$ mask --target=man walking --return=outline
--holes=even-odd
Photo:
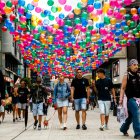
[[[129,63],[128,72],[124,75],[122,83],[120,95],[120,100],[119,102],[122,106],[124,95],[125,93],[127,97],[127,98],[128,118],[124,121],[126,122],[121,126],[120,131],[126,136],[128,136],[128,134],[127,132],[131,123],[133,122],[133,127],[135,135],[134,138],[140,140],[140,73],[138,71],[138,61],[135,59],[131,59]]]
[[[99,79],[95,82],[97,83],[93,83],[93,87],[95,92],[97,93],[98,99],[99,108],[101,113],[100,115],[101,125],[100,130],[103,131],[104,131],[104,127],[106,129],[108,129],[108,125],[109,115],[111,103],[111,96],[110,92],[112,92],[113,97],[115,104],[116,102],[115,91],[113,87],[113,84],[111,80],[112,79],[106,78],[104,69],[101,68],[97,70],[97,74]]]
[[[71,86],[71,98],[73,102],[74,100],[75,110],[75,115],[77,123],[76,129],[80,129],[80,116],[79,111],[82,111],[82,129],[85,130],[87,129],[87,127],[85,123],[86,123],[86,113],[87,103],[89,103],[89,99],[90,93],[89,83],[87,79],[82,77],[82,71],[83,70],[79,69],[78,68],[76,77],[77,78],[73,79]]]

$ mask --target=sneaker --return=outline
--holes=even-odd
[[[87,128],[85,124],[83,124],[82,127],[83,130],[87,130]]]
[[[66,130],[67,128],[66,123],[64,123],[63,130]]]
[[[108,125],[106,125],[103,127],[107,130],[109,130]]]
[[[104,126],[101,126],[99,129],[102,131],[104,131]]]
[[[13,122],[15,122],[15,119],[13,119]]]
[[[135,137],[137,136],[134,137],[134,138],[140,140],[140,136]]]
[[[62,123],[61,125],[60,123],[60,129],[63,129],[64,128]]]
[[[15,119],[18,120],[18,118]]]
[[[37,119],[34,123],[34,124],[33,128],[36,129],[38,121]]]
[[[38,125],[38,130],[41,130],[41,124]]]
[[[76,127],[76,129],[80,129],[80,125],[78,124]]]

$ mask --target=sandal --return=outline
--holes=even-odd
[[[122,133],[125,135],[123,136],[128,136],[130,135],[126,132],[127,133]]]

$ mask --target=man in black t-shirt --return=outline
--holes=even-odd
[[[111,95],[110,93],[111,91],[114,99],[115,104],[116,102],[115,91],[113,87],[113,84],[111,80],[112,79],[106,78],[104,69],[101,69],[101,68],[97,70],[97,72],[99,79],[95,82],[97,83],[93,83],[93,87],[95,92],[97,93],[98,99],[99,108],[101,113],[100,116],[101,121],[101,125],[100,130],[103,131],[105,127],[107,130],[108,128],[109,112],[110,111],[111,101]]]
[[[18,92],[19,101],[18,105],[18,109],[19,119],[21,119],[21,110],[23,110],[23,118],[24,120],[26,106],[27,104],[27,100],[29,93],[28,89],[26,87],[26,82],[23,80],[21,80],[20,84],[22,85],[19,87],[17,92]]]
[[[87,103],[89,103],[89,99],[90,93],[89,83],[87,79],[83,78],[82,77],[82,72],[80,68],[79,70],[78,68],[76,77],[77,78],[73,79],[71,86],[71,97],[73,102],[74,100],[75,109],[76,113],[75,111],[75,115],[77,123],[76,129],[80,129],[80,118],[79,111],[82,111],[82,129],[84,130],[88,129],[87,128],[85,124],[86,120],[86,111]]]

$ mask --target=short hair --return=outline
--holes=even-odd
[[[105,70],[103,68],[99,68],[97,71],[97,73],[103,73],[105,76]]]
[[[78,72],[78,70],[81,70],[82,72],[81,68],[79,68],[75,71]]]
[[[42,78],[39,76],[38,75],[36,81],[42,81]]]

